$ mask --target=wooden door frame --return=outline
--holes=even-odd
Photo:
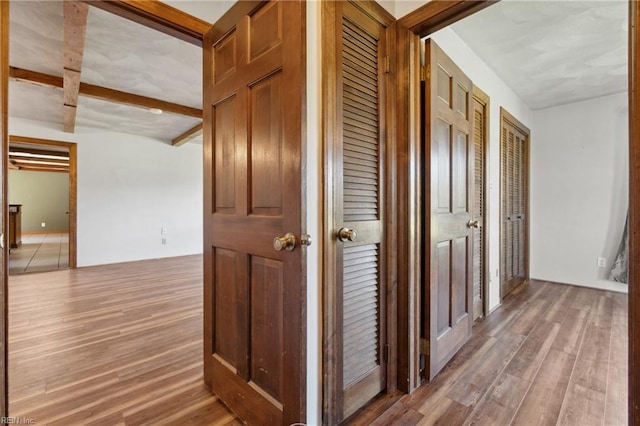
[[[482,253],[481,262],[484,273],[481,279],[481,291],[483,296],[482,305],[482,316],[488,315],[489,309],[488,284],[490,280],[490,275],[488,258],[487,254],[489,249],[488,238],[490,231],[489,217],[490,207],[488,200],[489,193],[487,184],[490,180],[488,164],[489,164],[490,138],[490,97],[484,91],[474,84],[473,87],[473,98],[479,102],[483,107],[484,112],[483,119],[483,129],[484,131],[482,144],[483,168],[483,187],[482,208],[483,216],[482,225],[483,239],[481,244],[482,248]]]
[[[321,178],[323,183],[322,249],[323,253],[322,278],[323,299],[322,310],[322,402],[322,417],[324,423],[334,424],[336,416],[342,409],[342,405],[336,396],[343,390],[338,387],[336,349],[338,333],[334,332],[338,315],[341,311],[336,305],[336,290],[333,279],[339,271],[339,266],[336,260],[336,231],[340,224],[336,222],[334,198],[334,179],[335,175],[334,160],[336,153],[335,142],[338,138],[337,115],[337,62],[336,54],[341,38],[342,28],[336,28],[336,9],[334,1],[323,1],[321,8],[322,32],[321,36],[322,50],[322,117],[323,169]],[[384,166],[387,178],[384,183],[383,190],[387,201],[384,207],[385,227],[383,238],[386,246],[386,273],[384,278],[387,282],[386,305],[380,309],[385,309],[387,343],[389,343],[389,352],[387,360],[387,393],[397,390],[396,351],[395,347],[397,325],[396,288],[395,284],[397,260],[395,224],[397,220],[397,208],[394,183],[391,177],[396,175],[395,117],[393,110],[395,103],[395,86],[393,82],[393,66],[390,66],[390,72],[386,74],[385,122],[380,127],[384,135],[386,155]],[[387,26],[386,36],[387,48],[395,45],[395,19],[374,1],[358,1],[355,5],[374,19]]]
[[[69,269],[75,269],[77,266],[77,143],[61,141],[12,135],[9,135],[9,142],[24,143],[43,146],[48,146],[63,147],[69,150],[69,207]]]
[[[458,0],[428,3],[398,21],[396,61],[397,71],[397,140],[399,161],[398,166],[397,192],[399,205],[406,214],[398,217],[398,258],[405,261],[398,264],[398,296],[399,300],[398,325],[398,383],[401,390],[409,393],[419,385],[419,368],[417,356],[418,329],[415,322],[419,298],[418,287],[420,280],[417,256],[420,217],[418,207],[421,200],[416,187],[415,177],[419,175],[419,138],[420,110],[419,97],[420,65],[417,60],[420,38],[493,4],[492,0],[478,1]],[[640,424],[640,289],[637,285],[640,277],[640,93],[637,88],[640,72],[640,28],[640,7],[635,1],[629,0],[629,42],[628,46],[629,80],[629,264],[628,324],[629,348],[628,424]]]
[[[423,171],[420,162],[422,151],[420,144],[421,129],[420,86],[420,39],[459,20],[495,3],[495,0],[457,0],[453,1],[431,1],[397,21],[396,40],[396,94],[398,101],[396,105],[396,130],[397,156],[396,203],[405,214],[397,216],[397,246],[398,272],[397,281],[398,303],[397,360],[398,378],[398,389],[410,393],[421,384],[420,369],[420,325],[420,297],[422,278],[420,268],[421,260],[421,238],[423,218],[422,208],[423,198],[418,180]]]
[[[8,148],[9,144],[8,123],[8,93],[9,71],[9,1],[0,1],[0,117],[0,127],[2,151],[1,179],[2,195],[2,201],[0,205],[2,209],[2,231],[6,237],[9,233],[8,172]],[[6,247],[0,251],[3,265],[0,269],[0,287],[0,296],[2,305],[0,309],[0,324],[1,328],[0,345],[1,350],[0,357],[0,417],[8,417],[8,315],[8,241]]]
[[[499,156],[500,160],[499,164],[502,169],[502,133],[504,129],[503,123],[508,123],[526,136],[526,144],[525,149],[527,164],[526,184],[525,188],[526,194],[526,201],[525,212],[526,218],[525,235],[526,247],[524,264],[526,272],[524,282],[529,281],[529,259],[530,213],[530,135],[531,133],[529,128],[507,111],[504,107],[500,107],[500,152]],[[499,237],[500,246],[499,253],[499,263],[501,264],[504,255],[502,245],[502,206],[503,195],[502,188],[502,174],[501,172],[499,186],[499,216],[500,220]],[[503,291],[502,273],[499,278],[500,292],[500,301],[506,296]]]

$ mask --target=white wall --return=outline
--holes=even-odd
[[[535,133],[531,145],[531,277],[546,280],[627,292],[627,286],[606,280],[609,270],[613,263],[623,229],[628,203],[628,99],[626,92],[534,112]],[[607,268],[597,268],[597,257],[606,257]]]
[[[14,118],[9,119],[10,134],[72,142],[76,142],[78,159],[77,241],[78,266],[85,266],[202,253],[203,239],[202,214],[203,205],[202,146],[187,144],[180,147],[173,147],[167,142],[133,135],[78,128],[75,134],[64,133],[54,124]],[[161,227],[166,227],[167,245],[161,245]]]
[[[533,113],[520,97],[513,92],[451,29],[446,28],[435,33],[431,37],[474,83],[490,97],[490,122],[489,133],[490,139],[488,156],[489,180],[488,207],[489,225],[489,247],[488,256],[490,277],[489,288],[489,305],[490,311],[500,304],[500,288],[498,272],[499,268],[499,223],[500,145],[500,107],[503,107],[530,129],[535,139],[535,132],[533,128]]]

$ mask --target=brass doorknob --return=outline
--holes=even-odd
[[[478,220],[469,220],[468,224],[467,222],[467,227],[470,228],[480,228],[480,224]]]
[[[338,238],[339,240],[344,242],[349,241],[356,241],[357,239],[357,231],[352,229],[346,228],[341,228],[338,232]]]
[[[292,233],[288,233],[283,236],[274,238],[273,242],[273,246],[276,251],[281,251],[283,250],[292,251],[295,249],[296,241],[295,237]]]

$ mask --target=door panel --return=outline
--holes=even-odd
[[[305,421],[305,307],[304,254],[300,243],[303,230],[301,157],[303,137],[302,106],[305,90],[303,77],[305,61],[302,49],[304,6],[301,2],[239,2],[208,32],[205,39],[204,119],[205,231],[205,380],[228,407],[250,424],[288,424]],[[274,238],[293,233],[294,245],[290,251],[282,241],[277,251]]]
[[[487,231],[487,225],[484,220],[486,215],[485,178],[486,170],[485,161],[486,153],[485,149],[488,139],[488,129],[489,97],[477,87],[473,87],[473,131],[474,159],[473,220],[478,221],[480,227],[473,229],[473,319],[476,320],[485,314],[486,296],[485,292],[486,270],[485,247]]]
[[[501,258],[501,297],[505,296],[518,286],[528,279],[528,139],[529,132],[527,128],[505,111],[501,109]]]
[[[425,163],[425,179],[427,191],[425,198],[425,216],[430,223],[425,226],[427,234],[425,252],[426,269],[424,276],[430,278],[424,285],[426,308],[425,331],[429,333],[428,358],[428,377],[432,379],[471,336],[472,315],[473,249],[473,235],[468,225],[473,213],[472,186],[474,159],[474,150],[471,134],[471,82],[433,41],[427,40],[426,45],[427,73],[428,77],[425,87],[425,155],[429,156]]]
[[[335,58],[325,61],[335,68],[325,71],[326,79],[336,78],[329,97],[335,99],[336,108],[329,112],[333,120],[335,135],[327,144],[327,166],[334,171],[326,175],[326,196],[331,206],[327,225],[330,244],[326,251],[330,257],[331,275],[327,274],[325,298],[334,301],[325,305],[325,377],[325,423],[330,424],[340,423],[387,388],[386,346],[387,342],[387,260],[388,253],[385,222],[385,128],[387,74],[385,70],[388,28],[393,19],[377,5],[346,1],[324,3],[323,22],[334,28]]]

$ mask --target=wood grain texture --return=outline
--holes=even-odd
[[[629,48],[628,52],[629,64],[629,261],[628,265],[629,291],[629,316],[628,320],[629,328],[629,370],[629,418],[630,424],[640,424],[640,289],[638,285],[640,281],[640,192],[639,188],[640,182],[640,92],[638,88],[638,79],[640,75],[640,27],[640,5],[635,1],[629,1]]]
[[[392,84],[392,67],[386,72],[388,45],[394,38],[393,18],[374,2],[346,2],[324,2],[322,8],[323,44],[336,49],[323,49],[323,79],[324,198],[325,212],[323,220],[324,236],[323,335],[323,421],[327,424],[339,423],[380,393],[396,390],[395,361],[395,339],[386,336],[395,336],[395,322],[388,324],[386,319],[395,317],[395,289],[387,284],[395,282],[395,268],[387,269],[388,264],[395,261],[395,253],[388,244],[395,244],[395,203],[386,201],[394,186],[391,180],[386,179],[388,168],[395,167],[386,149],[395,149],[389,88]],[[340,228],[355,229],[358,234],[356,242],[340,241],[336,236]]]
[[[88,8],[87,4],[72,0],[66,0],[63,4],[63,11],[64,15],[63,22],[64,48],[63,54],[64,60],[63,80],[64,102],[63,126],[65,132],[74,133],[79,92],[87,22]]]
[[[439,0],[437,1],[430,1],[414,11],[399,19],[399,24],[421,37],[426,36],[434,32],[487,7],[499,0],[482,0],[478,1],[460,0]]]
[[[194,138],[201,137],[203,133],[203,125],[204,124],[200,123],[172,140],[172,146],[180,146],[194,139]]]
[[[118,0],[114,1],[85,1],[86,3],[124,18],[193,44],[202,47],[204,35],[210,28],[211,24],[161,2],[156,0]]]
[[[534,280],[519,287],[505,299],[498,309],[475,322],[473,337],[432,381],[419,387],[413,394],[401,396],[397,401],[382,399],[363,410],[361,415],[352,418],[348,424],[493,425],[518,425],[593,424],[622,425],[627,423],[626,404],[627,387],[624,379],[627,373],[625,346],[627,327],[627,295]],[[569,316],[553,318],[548,315],[559,307],[575,310]],[[577,347],[565,343],[576,340]],[[567,339],[567,333],[574,335],[574,339]],[[583,318],[577,312],[585,312]]]
[[[8,164],[9,132],[8,134],[9,60],[9,2],[3,1],[0,5],[0,140],[2,164]],[[8,332],[8,290],[7,286],[8,278],[8,260],[9,250],[1,249],[0,254],[1,261],[0,270],[0,417],[6,416],[8,408],[7,340]],[[0,197],[2,208],[0,227],[4,235],[8,235],[8,170],[3,166],[0,170],[0,179],[2,190]]]
[[[10,278],[10,415],[34,418],[37,424],[63,425],[80,424],[140,425],[157,424],[241,424],[204,385],[202,370],[202,256],[182,257],[85,268],[42,274],[30,274]]]
[[[203,113],[201,109],[190,107],[162,100],[120,91],[100,86],[79,82],[79,93],[85,96],[121,104],[146,108],[156,108],[161,109],[166,112],[199,118],[202,118]],[[63,88],[63,78],[28,70],[12,67],[10,68],[10,77],[18,81],[30,82],[46,86]]]

